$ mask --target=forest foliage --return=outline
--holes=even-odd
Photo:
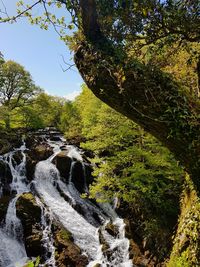
[[[10,18],[7,14],[0,18],[0,22],[9,21],[13,22],[22,16],[27,16],[32,24],[36,24],[45,30],[52,24],[62,40],[68,44],[75,53],[75,62],[82,76],[89,87],[102,100],[141,125],[157,137],[168,147],[189,173],[199,195],[200,188],[199,177],[199,107],[200,69],[200,22],[200,7],[199,0],[189,1],[164,0],[140,1],[85,1],[40,0],[28,5],[23,1],[19,1],[17,15]],[[12,105],[18,98],[14,97],[10,103],[1,102],[2,123],[7,127],[16,127],[17,118],[23,126],[36,128],[54,124],[64,132],[67,138],[76,138],[84,140],[82,147],[93,151],[95,155],[94,162],[98,167],[94,172],[96,179],[90,190],[90,196],[95,197],[102,201],[117,197],[128,204],[132,204],[133,213],[138,209],[144,214],[146,235],[158,233],[155,229],[159,224],[159,219],[163,223],[168,222],[169,216],[178,215],[178,201],[183,181],[183,173],[178,163],[166,149],[155,139],[146,133],[138,126],[96,99],[85,87],[82,93],[73,104],[48,96],[43,92],[31,98],[29,105]],[[190,224],[186,224],[187,220],[179,218],[177,242],[173,266],[199,266],[199,246],[200,242],[197,225],[200,221],[198,213],[199,199],[192,202],[187,211]],[[66,11],[70,12],[72,21],[68,24],[63,17],[56,17],[55,7],[62,8]],[[45,13],[35,17],[33,10],[39,3]],[[72,37],[68,35],[67,29],[77,30]],[[189,237],[194,234],[196,241]],[[194,207],[194,215],[189,211]],[[45,110],[42,101],[47,106]],[[182,231],[183,227],[187,230]]]
[[[61,130],[65,135],[68,140],[72,139],[83,140],[81,147],[94,153],[95,157],[92,161],[98,167],[94,169],[94,174],[95,180],[90,189],[90,197],[95,198],[99,201],[111,201],[116,197],[122,201],[130,204],[135,210],[139,210],[146,213],[149,208],[162,217],[162,213],[164,217],[177,215],[178,206],[173,201],[173,197],[166,197],[172,195],[178,199],[180,192],[180,186],[183,180],[183,173],[180,167],[168,150],[161,145],[155,138],[145,132],[141,127],[109,107],[92,94],[85,84],[82,87],[82,92],[72,103],[63,98],[48,95],[42,89],[35,85],[30,75],[22,66],[15,62],[10,61],[5,62],[2,57],[1,72],[1,80],[7,78],[9,83],[9,78],[16,74],[16,68],[22,72],[20,78],[23,82],[14,84],[9,100],[4,96],[6,91],[5,85],[0,87],[1,101],[1,107],[0,120],[2,129],[8,127],[7,121],[7,115],[9,112],[9,127],[14,128],[23,128],[30,130],[53,126]],[[11,74],[6,76],[2,69],[6,65],[13,67],[10,71]],[[27,89],[26,79],[27,75],[31,86]],[[12,103],[17,103],[14,108],[10,107]],[[190,79],[195,79],[192,75]]]
[[[128,216],[129,211],[138,233],[145,240],[150,244],[151,251],[155,249],[160,262],[169,254],[169,248],[172,241],[171,234],[177,221],[179,210],[179,201],[182,189],[184,178],[184,173],[182,168],[169,151],[157,140],[151,135],[147,133],[139,126],[124,116],[118,113],[95,97],[86,85],[82,85],[82,92],[71,105],[71,112],[68,111],[70,125],[64,129],[66,138],[70,138],[79,140],[82,139],[81,148],[94,154],[92,161],[94,168],[93,174],[94,178],[94,182],[89,189],[89,194],[82,195],[101,202],[112,202],[117,199],[118,207],[124,207],[127,212],[125,216]]]
[[[43,128],[49,126],[59,127],[64,128],[60,124],[66,125],[65,117],[65,113],[67,113],[67,109],[68,105],[72,105],[66,99],[59,97],[49,95],[42,89],[38,86],[36,86],[29,72],[25,70],[23,66],[13,61],[5,61],[1,56],[0,67],[0,127],[8,129],[17,128],[24,128],[28,130],[32,129],[36,129]]]

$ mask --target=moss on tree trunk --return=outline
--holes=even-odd
[[[183,194],[182,209],[177,233],[171,259],[171,263],[174,256],[185,260],[184,266],[199,266],[199,257],[200,239],[197,234],[199,229],[199,219],[200,169],[200,101],[194,98],[170,76],[160,70],[153,67],[141,64],[137,59],[129,58],[124,54],[119,55],[108,39],[104,35],[98,22],[98,18],[96,10],[95,0],[85,0],[80,2],[82,22],[82,31],[84,36],[84,40],[75,51],[75,63],[86,84],[99,99],[137,123],[161,141],[173,153],[177,160],[182,164],[189,175],[187,179],[188,184]]]
[[[153,69],[140,63],[136,60],[127,60],[124,65],[113,63],[112,58],[95,48],[83,43],[77,50],[75,56],[75,62],[85,82],[95,95],[107,104],[119,112],[123,114],[143,127],[147,131],[159,139],[175,156],[178,161],[180,161],[190,175],[199,192],[200,190],[200,182],[199,178],[200,168],[200,134],[199,136],[200,121],[198,117],[200,112],[200,107],[198,102],[190,96],[168,75],[157,69]]]
[[[200,266],[200,234],[199,236],[200,230],[200,198],[198,197],[192,181],[188,175],[186,175],[186,178],[183,192],[181,200],[181,213],[179,219],[177,232],[174,239],[174,244],[169,263],[166,265],[169,267],[175,267],[173,266],[179,267],[183,266],[185,267]]]

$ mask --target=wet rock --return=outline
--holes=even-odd
[[[30,181],[32,181],[34,176],[35,168],[35,167],[37,163],[37,161],[33,159],[28,155],[26,157],[26,167],[27,179]]]
[[[106,252],[109,248],[109,246],[104,237],[102,232],[102,228],[100,227],[98,231],[99,235],[99,241],[102,246],[102,252],[105,253],[106,253]]]
[[[116,237],[117,237],[117,236],[119,233],[118,227],[115,225],[114,225],[110,222],[106,224],[105,229],[111,236]]]
[[[85,180],[85,176],[82,163],[78,161],[76,162],[75,163],[73,169],[72,175],[72,179],[71,180],[77,189],[80,193],[84,193],[85,191],[86,182]]]
[[[50,135],[50,140],[53,141],[61,141],[61,140],[60,136],[56,136],[52,135],[51,137]]]
[[[32,149],[30,151],[29,156],[37,161],[40,161],[45,160],[50,157],[53,153],[53,148],[48,145],[47,143],[42,143],[44,144],[40,144],[36,146]]]
[[[5,219],[7,211],[8,206],[11,199],[11,197],[9,196],[2,196],[4,197],[0,198],[0,223]]]
[[[68,151],[68,147],[67,149],[66,145],[62,145],[61,147],[60,145],[60,149],[63,151]]]
[[[89,185],[93,183],[94,179],[93,174],[92,176],[93,169],[91,165],[87,164],[86,166],[85,164],[85,176],[87,187],[89,187]]]
[[[45,140],[44,136],[39,136],[42,134],[40,133],[39,132],[37,136],[37,132],[34,133],[32,133],[27,135],[25,140],[26,146],[29,149],[31,149],[42,143],[46,141],[46,138]]]
[[[23,155],[22,157],[22,155],[21,151],[16,151],[13,156],[13,158],[16,164],[19,165],[21,163]]]
[[[73,168],[72,177],[71,181],[72,181],[76,188],[80,193],[86,193],[87,189],[89,186],[94,180],[93,176],[92,175],[92,168],[88,163],[87,165],[79,161],[76,161],[74,164]]]
[[[61,151],[61,152],[57,154],[53,160],[53,162],[56,166],[59,171],[62,178],[64,178],[64,181],[68,183],[72,160],[67,154],[68,154],[68,151]]]
[[[69,138],[66,137],[66,143],[69,145],[75,145],[75,146],[80,148],[80,144],[85,142],[86,140],[84,137],[78,136],[77,137]]]
[[[53,153],[53,148],[48,145],[48,143],[40,143],[42,144],[37,144],[33,146],[33,147],[28,150],[26,154],[27,154],[26,168],[27,176],[27,177],[30,182],[33,178],[34,173],[36,164],[40,161],[45,160],[50,157]]]
[[[34,196],[30,193],[23,193],[18,199],[16,205],[16,209],[17,215],[21,221],[23,226],[24,232],[24,236],[25,244],[27,255],[31,257],[42,256],[44,252],[44,250],[42,244],[42,232],[40,223],[41,221],[41,210],[39,206],[37,204]]]
[[[57,251],[56,256],[56,262],[57,266],[61,266],[64,267],[68,266],[73,267],[83,267],[87,266],[88,262],[88,260],[86,256],[82,255],[82,251],[81,250],[78,246],[73,243],[73,238],[70,232],[65,229],[61,227],[59,227],[55,233],[55,246]]]
[[[10,188],[10,184],[12,181],[12,176],[10,168],[8,164],[2,160],[0,160],[0,184],[2,188],[3,195],[10,195],[11,190]]]

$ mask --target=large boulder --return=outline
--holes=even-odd
[[[49,145],[47,144],[49,143],[40,143],[42,144],[37,144],[37,145],[30,149],[28,153],[31,158],[38,162],[39,161],[45,160],[53,154],[53,148]]]
[[[83,163],[85,162],[76,161],[74,164],[72,174],[71,180],[77,189],[80,193],[86,193],[89,186],[93,181],[94,179],[92,175],[92,170],[93,172],[91,165],[87,164]]]
[[[31,148],[29,143],[29,149],[26,153],[27,157],[26,163],[26,167],[27,177],[30,182],[32,180],[34,175],[35,169],[36,164],[40,161],[45,160],[50,157],[53,153],[53,148],[47,143],[44,142],[40,143],[35,143]]]
[[[56,166],[60,173],[61,177],[61,178],[65,178],[63,179],[67,184],[69,180],[70,171],[71,169],[72,159],[68,156],[68,152],[67,150],[63,150],[57,154],[53,160],[53,162]]]
[[[82,162],[78,161],[77,160],[74,164],[72,174],[71,180],[77,189],[80,193],[84,193],[85,191],[86,184],[85,175]]]
[[[82,255],[82,251],[81,250],[78,246],[73,243],[73,238],[70,232],[65,229],[62,227],[58,227],[56,231],[55,232],[55,237],[56,256],[56,262],[57,266],[62,267],[70,266],[73,267],[83,267],[87,266],[88,262],[88,258],[86,256]]]
[[[44,252],[44,249],[42,245],[42,239],[41,218],[41,209],[38,205],[36,201],[34,196],[30,193],[23,193],[18,199],[16,205],[17,216],[18,216],[22,223],[24,231],[24,237],[26,250],[27,254],[29,257],[33,257],[42,256]]]

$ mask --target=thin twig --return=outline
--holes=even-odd
[[[74,64],[70,64],[66,62],[63,56],[64,55],[61,55],[62,59],[64,63],[64,64],[68,66],[68,68],[64,69],[60,63],[60,66],[63,72],[65,72],[69,70],[71,70],[75,72],[77,71],[73,69],[72,68],[76,65]]]
[[[5,20],[1,20],[0,23],[11,21],[14,21],[25,14],[26,12],[30,10],[38,4],[41,3],[42,0],[39,0],[32,5],[18,14],[18,15],[12,17],[8,17],[8,20],[7,18],[5,22]]]
[[[1,13],[5,14],[7,17],[8,19],[9,17],[9,16],[5,5],[3,1],[4,0],[1,0],[2,5],[4,9],[4,11],[1,10]]]

